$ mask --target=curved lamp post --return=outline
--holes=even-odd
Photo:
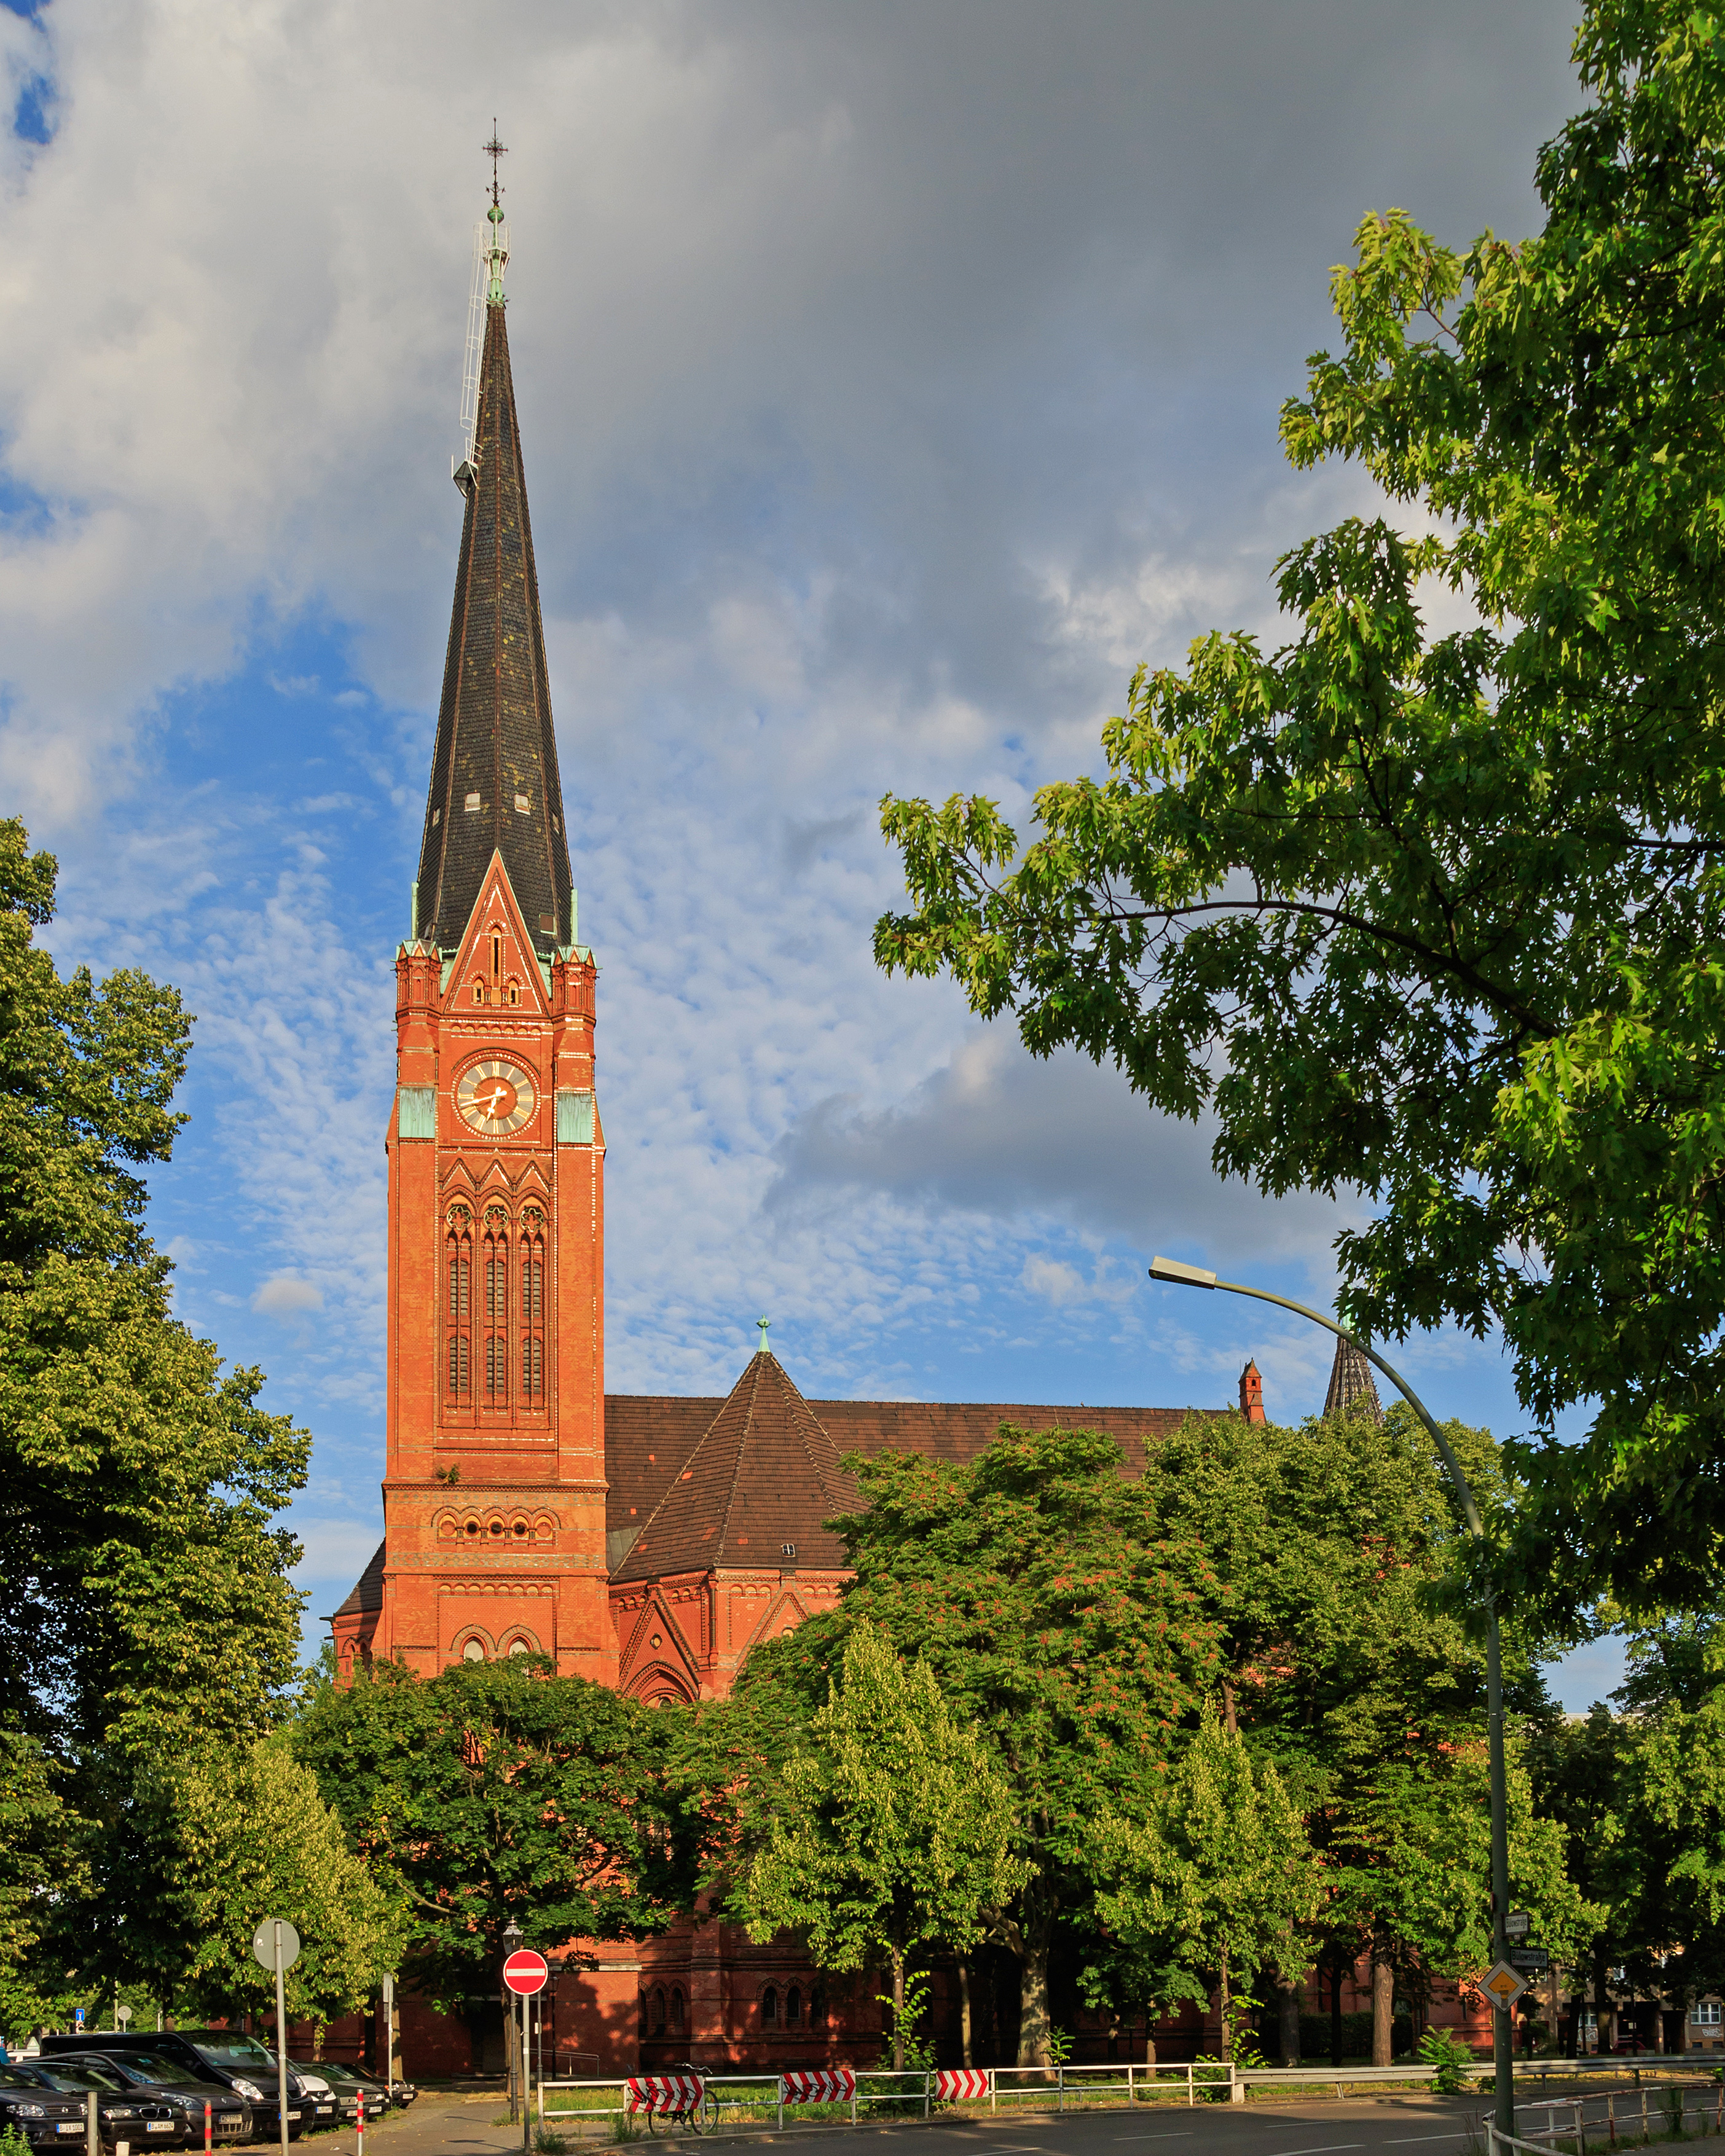
[[[1450,1444],[1428,1409],[1399,1373],[1354,1333],[1302,1304],[1250,1286],[1222,1281],[1213,1272],[1158,1256],[1148,1269],[1151,1278],[1163,1282],[1231,1292],[1271,1303],[1303,1317],[1349,1342],[1389,1378],[1415,1412],[1436,1446],[1471,1535],[1483,1542],[1486,1532],[1474,1496]],[[1508,1945],[1505,1925],[1509,1907],[1506,1779],[1500,1629],[1496,1597],[1488,1587],[1484,1596],[1487,1620],[1488,1739],[1490,1780],[1492,1934],[1494,1958],[1503,1960]],[[1495,2114],[1498,2131],[1514,2135],[1513,2037],[1509,2010],[1492,2004]]]

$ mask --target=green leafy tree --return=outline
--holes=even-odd
[[[1021,2063],[1048,2063],[1050,1954],[1062,1927],[1089,1931],[1101,1863],[1097,1823],[1137,1810],[1218,1674],[1214,1632],[1202,1604],[1209,1568],[1191,1546],[1148,1539],[1113,1440],[1091,1433],[1007,1431],[964,1469],[913,1455],[848,1460],[869,1509],[836,1522],[855,1573],[835,1613],[818,1616],[749,1658],[726,1730],[739,1751],[772,1758],[794,1747],[797,1724],[825,1704],[850,1633],[862,1623],[879,1627],[901,1655],[925,1665],[957,1715],[979,1732],[1014,1792],[1014,1851],[1028,1876],[1000,1912],[991,1936],[1019,1962]]]
[[[322,1797],[316,1780],[280,1734],[245,1745],[203,1745],[135,1775],[125,1825],[95,1856],[93,1902],[80,1921],[90,1930],[80,1962],[85,1980],[122,1969],[148,1984],[182,2016],[213,2017],[273,2010],[274,1979],[251,1953],[255,1928],[266,1917],[286,1917],[300,1933],[303,1951],[285,1980],[289,2011],[321,2023],[361,2007],[398,1956],[403,1928],[398,1898],[350,1849],[341,1822]]]
[[[548,1951],[578,1940],[639,1937],[660,1930],[692,1902],[697,1845],[666,1784],[665,1766],[677,1717],[582,1679],[556,1676],[543,1657],[523,1656],[490,1663],[455,1665],[428,1681],[393,1663],[358,1675],[347,1690],[319,1690],[291,1734],[296,1756],[312,1769],[354,1847],[403,1912],[405,1973],[418,1989],[451,2010],[496,1988],[503,1930],[514,1918],[529,1945]]]
[[[29,855],[21,824],[0,821],[0,1726],[33,1731],[63,1750],[101,1744],[149,1748],[175,1733],[260,1734],[295,1668],[300,1599],[287,1578],[298,1546],[271,1522],[304,1480],[310,1440],[256,1405],[259,1372],[221,1373],[217,1350],[172,1318],[167,1264],[143,1232],[143,1166],[167,1159],[182,1119],[169,1106],[184,1066],[190,1025],[176,994],[128,970],[96,986],[84,968],[63,981],[33,936],[53,915],[56,864],[48,854]]]
[[[957,979],[986,1017],[1012,1010],[1033,1052],[1070,1044],[1117,1065],[1157,1108],[1216,1119],[1215,1166],[1276,1194],[1297,1188],[1364,1193],[1370,1218],[1338,1237],[1344,1307],[1360,1330],[1387,1337],[1446,1322],[1508,1342],[1520,1394],[1543,1439],[1528,1449],[1517,1544],[1522,1582],[1573,1604],[1609,1585],[1632,1613],[1710,1599],[1725,1527],[1725,1242],[1716,1229],[1725,1156],[1725,943],[1719,921],[1725,827],[1717,717],[1725,685],[1725,276],[1721,275],[1717,145],[1725,130],[1725,38],[1716,15],[1681,0],[1590,0],[1574,45],[1589,103],[1537,159],[1543,228],[1518,247],[1484,235],[1464,257],[1426,236],[1402,211],[1368,217],[1332,286],[1343,348],[1317,357],[1281,428],[1293,463],[1357,458],[1410,531],[1355,518],[1294,548],[1279,567],[1291,640],[1272,652],[1243,634],[1200,639],[1185,670],[1141,670],[1103,737],[1106,775],[1045,787],[1028,846],[987,799],[886,800],[883,827],[903,851],[912,911],[878,924],[880,963]],[[1460,593],[1473,619],[1440,635],[1425,624],[1421,584]],[[1584,1444],[1558,1445],[1555,1418],[1584,1403],[1594,1417]]]
[[[1635,1992],[1671,1994],[1680,2006],[1725,1983],[1725,1638],[1716,1609],[1693,1616],[1669,1619],[1630,1633],[1628,1676],[1615,1699],[1627,1711],[1615,1718],[1597,1706],[1584,1732],[1589,1741],[1569,1765],[1574,1781],[1584,1760],[1594,1761],[1604,1825],[1591,1855],[1608,1907],[1592,1953],[1597,2012],[1606,2005],[1606,1966],[1621,1964]]]
[[[0,2030],[25,2030],[54,2018],[67,1994],[66,1973],[44,1949],[44,1931],[53,1926],[57,1908],[81,1897],[88,1884],[79,1830],[81,1823],[61,1797],[66,1771],[36,1738],[0,1728]]]
[[[1285,1939],[1280,1971],[1290,1979],[1317,1958],[1349,1967],[1366,1952],[1373,1964],[1373,2058],[1389,2064],[1396,1979],[1416,2000],[1435,1977],[1476,1974],[1490,1958],[1485,1670],[1476,1596],[1457,1563],[1466,1550],[1450,1490],[1422,1426],[1399,1405],[1380,1422],[1366,1415],[1312,1419],[1296,1427],[1198,1417],[1151,1446],[1138,1493],[1149,1534],[1195,1541],[1211,1560],[1214,1620],[1224,1645],[1224,1698],[1255,1756],[1273,1762],[1323,1856],[1324,1892],[1317,1912]],[[1561,1832],[1535,1813],[1532,1787],[1518,1764],[1512,1774],[1512,1872],[1518,1897],[1541,1917],[1544,1935],[1567,1943],[1584,1917],[1564,1870]],[[1504,1633],[1512,1749],[1552,1720],[1532,1659],[1541,1641],[1511,1621]],[[1483,1500],[1507,1497],[1497,1450],[1486,1434],[1452,1423],[1445,1432]]]
[[[1218,1994],[1225,2058],[1234,2057],[1237,2002],[1271,1967],[1286,1965],[1295,1928],[1312,1921],[1324,1897],[1321,1866],[1301,1815],[1270,1762],[1254,1763],[1244,1739],[1208,1711],[1139,1816],[1108,1822],[1103,1835],[1115,1881],[1096,1898],[1101,1953],[1086,1964],[1080,1983],[1090,2003],[1150,2007]]]
[[[1013,1855],[1014,1794],[980,1739],[956,1717],[926,1662],[902,1662],[880,1630],[860,1624],[845,1639],[839,1677],[830,1698],[809,1720],[806,1748],[794,1751],[775,1780],[767,1836],[742,1877],[733,1904],[757,1941],[788,1927],[803,1930],[818,1966],[851,1973],[886,1964],[891,1969],[893,2068],[905,2066],[906,1965],[917,1953],[937,1943],[962,1953],[978,1943],[991,1917],[1027,1883],[1028,1866]]]

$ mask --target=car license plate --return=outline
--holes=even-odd
[[[65,2121],[57,2123],[56,2133],[69,2134],[82,2133],[85,2129],[85,2123],[81,2121]]]
[[[168,2133],[173,2130],[173,2120],[146,2121],[146,2132],[156,2133]]]

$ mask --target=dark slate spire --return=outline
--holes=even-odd
[[[1379,1423],[1384,1418],[1370,1363],[1352,1342],[1338,1336],[1323,1414],[1326,1417],[1362,1414]]]
[[[494,850],[501,851],[517,901],[542,956],[573,942],[572,879],[499,266],[486,305],[476,429],[471,457],[456,475],[466,506],[415,901],[418,936],[447,952],[459,944]]]

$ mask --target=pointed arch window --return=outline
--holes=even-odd
[[[484,1383],[487,1405],[506,1404],[509,1391],[510,1251],[507,1215],[504,1208],[493,1204],[485,1210],[482,1256],[485,1332]]]
[[[447,1218],[446,1252],[446,1319],[447,1396],[458,1405],[470,1401],[471,1371],[473,1238],[471,1213],[465,1204],[450,1207]]]
[[[545,1388],[545,1221],[542,1209],[530,1205],[523,1210],[520,1254],[520,1294],[522,1398],[531,1407],[543,1404]]]

